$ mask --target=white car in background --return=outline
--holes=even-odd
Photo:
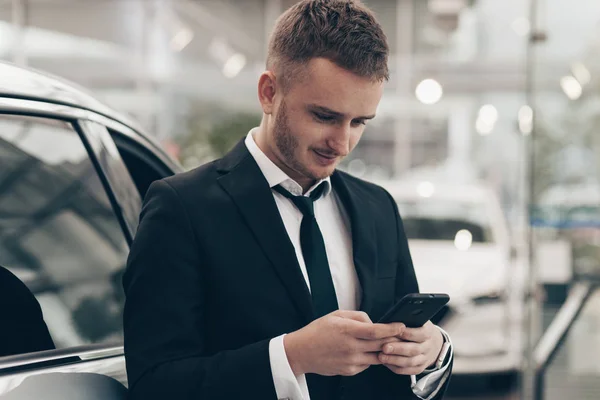
[[[523,275],[511,261],[511,247],[507,224],[497,197],[494,192],[482,185],[438,183],[426,181],[391,181],[378,183],[387,189],[396,201],[403,221],[421,292],[448,293],[451,298],[449,308],[438,323],[449,333],[452,339],[455,353],[454,374],[494,374],[498,376],[505,376],[519,369],[521,358],[521,339]]]

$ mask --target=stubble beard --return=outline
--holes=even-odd
[[[316,176],[314,172],[312,172],[297,159],[295,153],[299,146],[298,142],[290,130],[287,119],[287,111],[285,102],[282,101],[279,111],[275,120],[273,133],[276,146],[283,158],[284,163],[293,170],[315,181],[327,178],[330,174],[328,173],[323,176]]]

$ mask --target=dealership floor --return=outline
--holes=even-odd
[[[596,400],[600,398],[600,364],[598,360],[600,356],[600,337],[597,333],[600,327],[600,291],[596,291],[588,300],[579,316],[575,321],[566,339],[547,370],[543,393],[543,400]],[[474,399],[489,400],[515,400],[521,398],[517,379],[511,387],[506,387],[501,390],[494,390],[486,386],[486,381],[482,378],[465,378],[461,377],[452,381],[447,400],[470,400]],[[544,325],[548,325],[558,310],[554,307],[549,307],[544,310]]]

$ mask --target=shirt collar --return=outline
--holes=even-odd
[[[253,135],[259,128],[253,128],[248,134],[245,140],[245,144],[248,150],[256,162],[271,188],[280,185],[294,195],[302,195],[302,187],[292,179],[271,160],[270,160],[258,146],[254,140]],[[320,184],[324,181],[326,186],[321,197],[323,198],[329,195],[331,191],[331,184],[330,177],[318,181],[309,189],[305,195],[307,196]]]

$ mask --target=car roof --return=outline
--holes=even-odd
[[[110,119],[125,126],[160,153],[164,162],[168,162],[170,168],[178,171],[183,169],[179,163],[169,155],[155,138],[145,133],[138,123],[122,114],[115,111],[100,101],[86,89],[76,84],[59,77],[29,68],[2,61],[0,61],[0,98],[7,98],[37,101],[71,107],[77,109],[87,110]]]
[[[508,230],[499,199],[491,188],[484,182],[479,181],[459,182],[444,182],[437,180],[413,180],[399,179],[374,182],[386,189],[397,202],[418,202],[430,199],[435,201],[439,200],[443,202],[451,202],[455,201],[470,206],[481,205],[491,222],[491,227],[494,233],[494,237],[503,242],[508,240]],[[423,196],[424,191],[431,196]]]
[[[396,200],[413,200],[427,198],[470,203],[481,203],[489,200],[493,195],[490,189],[483,184],[470,184],[460,183],[456,184],[422,180],[406,181],[399,180],[395,181],[392,180],[388,181],[376,182],[381,186],[385,188]],[[427,195],[422,194],[423,190]]]
[[[76,84],[59,77],[29,68],[15,65],[4,61],[0,61],[0,97],[14,98],[39,101],[74,107],[91,111],[119,122],[133,129],[139,133],[141,129],[137,124],[125,116],[115,111],[95,98],[90,92]]]

